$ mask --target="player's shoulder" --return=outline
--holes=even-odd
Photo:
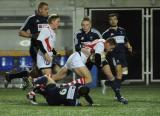
[[[29,16],[26,18],[29,20],[33,20],[36,16],[34,14]]]
[[[107,28],[102,34],[102,36],[108,33],[109,33],[110,29],[111,28]]]
[[[125,28],[121,27],[118,27],[119,30],[125,31]]]
[[[79,29],[79,30],[75,32],[75,35],[81,34],[83,32],[82,29]]]
[[[42,31],[49,31],[49,27],[48,26],[43,28],[42,27]]]
[[[29,23],[33,22],[35,15],[30,15],[30,17],[29,15],[25,21],[25,23]]]
[[[100,32],[96,29],[94,28],[93,28],[91,28],[91,32],[98,33]]]
[[[47,33],[45,34],[50,33],[50,31],[49,26],[42,28],[41,33]]]

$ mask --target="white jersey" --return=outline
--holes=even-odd
[[[84,48],[89,50],[91,53],[93,49],[95,52],[96,53],[102,53],[104,50],[104,44],[105,40],[103,39],[97,39],[91,42],[84,42],[82,43]]]
[[[37,39],[37,40],[41,41],[44,48],[51,58],[53,55],[52,49],[55,47],[56,35],[54,31],[54,29],[53,31],[49,25],[47,27],[42,29]],[[37,54],[37,64],[38,68],[44,68],[51,67],[52,65],[52,63],[48,64],[46,64],[46,62],[44,58],[44,54],[40,51],[40,48]]]
[[[100,55],[103,51],[104,53],[104,44],[105,40],[103,39],[99,39],[95,40],[91,42],[86,42],[82,43],[84,44],[82,49],[81,52],[76,52],[71,55],[68,59],[64,67],[66,67],[68,69],[72,70],[72,69],[81,67],[85,66],[86,63],[88,58],[91,54],[91,51],[94,50],[95,50],[95,53],[100,53]]]

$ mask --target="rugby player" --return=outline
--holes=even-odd
[[[19,36],[26,38],[31,39],[31,43],[29,53],[30,51],[30,56],[32,57],[33,65],[34,65],[31,73],[33,74],[31,75],[36,75],[36,76],[38,75],[36,70],[38,69],[35,67],[36,63],[37,55],[38,46],[37,42],[37,38],[41,30],[48,25],[47,18],[48,20],[48,10],[49,12],[48,4],[45,2],[40,2],[38,6],[38,8],[36,12],[37,13],[33,15],[28,17],[21,28],[20,27]],[[10,83],[12,79],[17,78],[22,78],[26,81],[27,79],[25,78],[29,76],[29,72],[27,71],[21,71],[23,72],[19,72],[15,74],[6,74],[6,80],[5,85],[6,89],[9,83]]]
[[[129,42],[128,38],[127,38],[125,29],[121,27],[118,26],[118,14],[114,13],[110,14],[109,13],[108,18],[110,26],[102,35],[103,38],[106,39],[109,37],[111,37],[115,39],[117,44],[116,48],[113,51],[111,55],[111,56],[115,62],[114,65],[115,65],[116,73],[116,82],[117,80],[119,90],[120,90],[121,84],[121,82],[125,79],[128,74],[128,66],[126,58],[126,50],[127,48],[129,52],[132,52],[132,47]],[[105,81],[103,81],[103,95],[105,92],[105,82],[107,85],[107,82]],[[109,66],[108,68],[110,68]]]
[[[78,50],[82,47],[79,46],[82,46],[82,43],[84,46],[85,42],[91,42],[97,39],[101,39],[102,37],[102,36],[99,31],[92,27],[92,25],[91,21],[88,17],[84,17],[81,22],[81,26],[82,28],[77,31],[74,36],[74,43],[76,51],[80,51]],[[91,69],[93,65],[93,63],[91,62],[87,62],[87,64],[86,64],[89,69]],[[96,55],[98,56],[97,53]]]
[[[56,106],[60,105],[69,106],[78,106],[87,105],[85,104],[81,104],[80,99],[80,97],[84,97],[87,102],[88,105],[92,107],[93,101],[89,94],[90,90],[87,86],[79,84],[72,85],[68,86],[56,86],[56,83],[48,76],[43,76],[39,78],[33,83],[36,85],[34,89],[27,94],[27,97],[32,104],[34,105],[39,104],[36,101],[36,93],[43,95],[46,100],[46,103],[47,101],[48,105],[52,105]]]

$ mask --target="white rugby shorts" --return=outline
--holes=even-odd
[[[72,54],[68,59],[65,65],[63,66],[70,70],[72,70],[72,69],[81,67],[85,66],[86,60],[87,62],[87,58],[81,51],[80,53],[76,52]]]

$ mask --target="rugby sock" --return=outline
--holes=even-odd
[[[29,75],[28,71],[24,71],[14,74],[10,74],[9,73],[8,78],[12,80],[12,79],[17,78],[19,78],[28,77]]]
[[[118,99],[122,97],[121,96],[119,86],[119,82],[118,84],[116,80],[113,81],[109,81],[110,83],[111,88],[112,88],[115,93],[115,94]]]
[[[46,84],[47,82],[48,81],[46,76],[40,76],[42,77],[38,77],[35,81],[34,79],[34,84]]]
[[[121,84],[122,80],[120,79],[116,79],[115,81],[117,85],[117,88],[121,89],[119,88],[121,88]]]
[[[45,87],[42,83],[41,85],[38,85],[34,87],[32,91],[35,93],[37,93],[43,95],[45,98]]]
[[[88,105],[92,105],[94,103],[92,99],[89,95],[85,95],[87,96],[84,96],[85,100],[90,104]]]
[[[30,91],[29,93],[28,91],[28,96],[27,96],[30,100],[34,100],[35,102],[35,97],[36,95],[34,91]]]
[[[85,79],[83,78],[78,78],[80,79],[72,80],[74,81],[67,83],[61,85],[66,86],[70,86],[78,83],[83,85],[84,83],[85,85]]]
[[[128,75],[124,74],[123,74],[121,82],[125,81],[127,79]]]

